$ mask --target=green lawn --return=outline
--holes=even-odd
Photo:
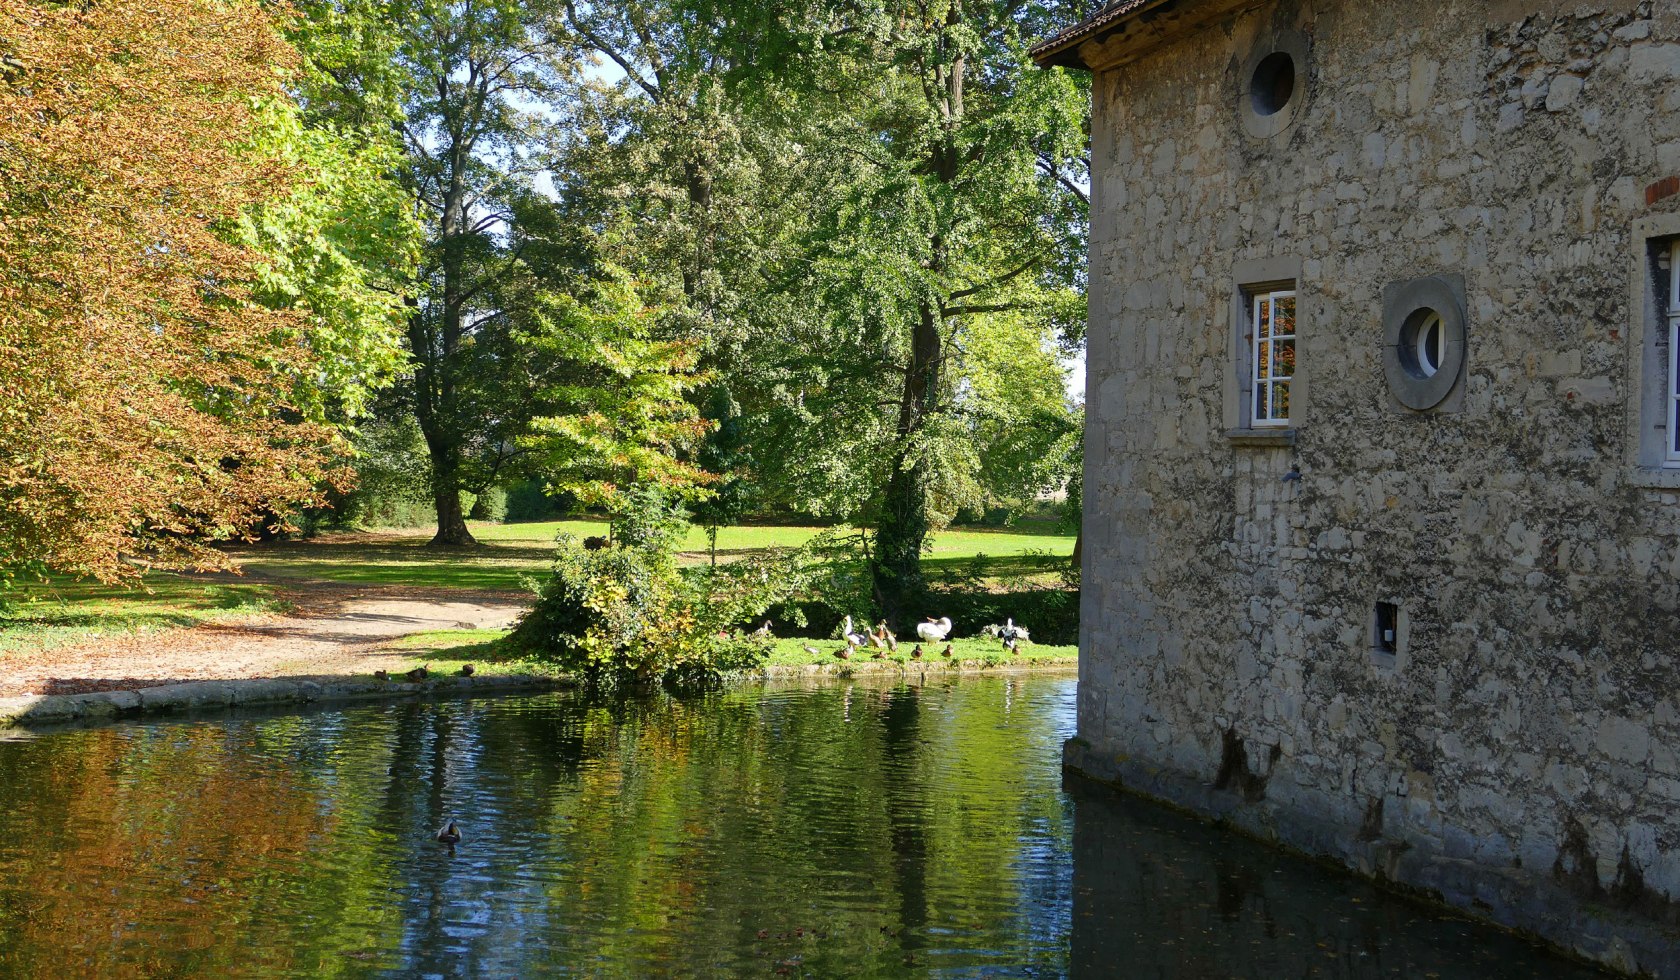
[[[214,584],[162,572],[148,576],[143,587],[130,589],[54,576],[44,583],[30,584],[21,590],[16,608],[0,617],[0,659],[11,654],[42,651],[114,634],[127,634],[233,618],[284,608],[269,587],[252,583]]]
[[[429,533],[413,529],[376,533],[325,536],[317,540],[231,547],[229,553],[249,572],[280,582],[330,581],[442,588],[524,591],[523,579],[546,574],[557,533],[565,531],[581,537],[606,533],[604,521],[570,521],[507,525],[473,524],[483,547],[458,551],[428,549]],[[95,638],[236,618],[282,607],[272,588],[259,582],[211,583],[188,576],[153,573],[142,588],[132,590],[58,578],[24,589],[16,611],[0,616],[0,656],[44,650]],[[936,535],[924,564],[934,584],[987,587],[1053,579],[1071,551],[1074,539],[1045,522],[1028,529],[952,529]],[[747,526],[719,530],[719,558],[724,560],[766,548],[799,545],[821,530],[802,526]],[[434,639],[469,648],[495,638],[422,635],[413,641],[424,654]],[[707,561],[706,532],[696,528],[685,542],[689,562]]]
[[[408,635],[390,644],[390,649],[405,653],[411,660],[395,674],[426,664],[434,674],[451,675],[458,673],[463,665],[472,664],[477,675],[560,675],[554,666],[540,661],[508,657],[496,644],[511,631],[492,629],[427,631]]]
[[[482,548],[446,551],[428,548],[429,532],[407,529],[352,535],[328,535],[316,540],[237,547],[229,550],[245,569],[273,578],[482,589],[522,590],[524,577],[546,574],[556,536],[565,531],[580,538],[606,534],[605,521],[580,520],[518,524],[471,524]],[[935,535],[925,565],[936,582],[965,578],[1040,575],[1064,563],[1073,548],[1073,535],[1059,533],[1047,522],[1032,529],[952,529]],[[797,526],[750,526],[719,529],[718,556],[723,561],[767,548],[799,546],[822,529]],[[705,530],[696,528],[685,539],[686,560],[698,563],[709,559]]]

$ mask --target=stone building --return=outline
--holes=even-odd
[[[1259,835],[1406,884],[1621,968],[1680,978],[1680,255],[1680,4],[1645,0],[1121,0],[1033,49],[1038,62],[1093,72],[1093,168],[1081,684],[1069,766],[1218,816]]]

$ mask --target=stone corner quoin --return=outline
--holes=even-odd
[[[1680,372],[1674,355],[1680,310],[1680,5],[1622,0],[1580,3],[1473,0],[1446,14],[1379,0],[1146,2],[1036,50],[1039,60],[1094,73],[1084,607],[1077,739],[1068,745],[1068,765],[1225,818],[1260,835],[1414,887],[1622,970],[1680,978],[1680,562]],[[1241,269],[1299,268],[1291,281],[1243,282]],[[1276,310],[1292,311],[1299,335],[1271,339]],[[1384,313],[1411,282],[1419,310]],[[1438,332],[1427,303],[1461,302]],[[1286,125],[1257,126],[1255,113],[1287,112]],[[1284,389],[1270,409],[1255,390]]]

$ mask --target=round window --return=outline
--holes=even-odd
[[[1296,72],[1294,58],[1286,51],[1276,51],[1263,58],[1255,68],[1250,85],[1250,93],[1254,111],[1259,117],[1273,116],[1287,106],[1294,94],[1296,83]]]
[[[1383,290],[1383,369],[1392,394],[1402,407],[1415,411],[1428,411],[1442,405],[1465,374],[1466,335],[1462,280],[1444,276],[1431,276],[1405,282],[1392,283]]]
[[[1310,47],[1306,36],[1296,31],[1279,30],[1265,33],[1256,39],[1249,55],[1236,69],[1231,78],[1237,93],[1236,104],[1243,129],[1250,137],[1270,139],[1289,131],[1310,95],[1311,76]]]

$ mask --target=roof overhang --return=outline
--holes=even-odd
[[[1115,0],[1084,22],[1062,31],[1032,47],[1030,55],[1040,67],[1058,66],[1095,71],[1118,66],[1181,35],[1197,29],[1240,9],[1256,5],[1261,0]]]

